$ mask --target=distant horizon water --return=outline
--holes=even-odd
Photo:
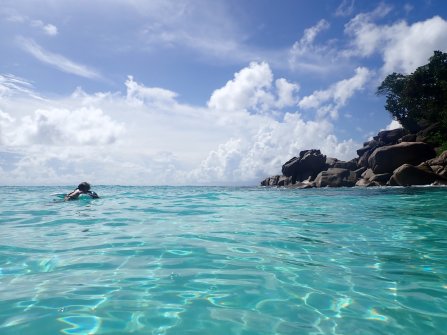
[[[284,188],[204,186],[110,186],[92,185],[101,198],[65,202],[55,194],[70,190],[70,186],[0,186],[0,335],[77,334],[137,335],[212,334],[264,335],[279,334],[372,334],[439,335],[447,333],[447,232],[447,187],[373,188],[330,188],[301,190]]]

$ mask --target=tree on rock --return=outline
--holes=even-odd
[[[437,135],[437,142],[447,142],[447,54],[440,51],[435,51],[428,64],[419,67],[411,74],[406,75],[397,73],[392,73],[386,77],[377,90],[377,94],[386,96],[386,103],[385,108],[390,112],[394,119],[400,122],[409,131],[414,132],[418,130],[418,124],[424,123],[429,124],[439,123],[440,130]]]

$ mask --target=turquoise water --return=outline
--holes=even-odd
[[[0,334],[214,334],[363,334],[447,334],[447,188],[333,189],[291,190],[287,189],[196,187],[115,187],[95,187],[102,199],[65,202],[50,194],[71,188],[0,187]]]

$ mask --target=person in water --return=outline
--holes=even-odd
[[[90,184],[86,182],[81,182],[75,190],[65,195],[64,199],[67,200],[73,200],[78,199],[81,194],[86,194],[95,199],[99,197],[96,192],[90,191]]]

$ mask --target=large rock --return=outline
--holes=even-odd
[[[327,168],[331,168],[335,167],[334,165],[338,162],[340,161],[336,158],[328,157],[326,157],[326,166]]]
[[[279,175],[275,175],[275,176],[268,177],[261,182],[261,186],[287,186],[291,184],[291,177],[288,177]]]
[[[437,157],[427,161],[426,163],[429,165],[434,172],[443,178],[447,179],[447,150],[442,153]]]
[[[280,176],[278,180],[276,185],[279,186],[287,186],[291,184],[291,177],[281,176]]]
[[[431,124],[420,131],[416,134],[416,141],[425,142],[430,142],[430,135],[437,132],[442,131],[440,125],[439,121],[438,123]]]
[[[302,182],[298,182],[292,185],[288,185],[292,188],[302,189],[306,189],[315,187],[315,186],[314,182],[306,181]]]
[[[321,154],[320,150],[311,149],[313,150],[309,150],[301,151],[299,157],[295,157],[285,163],[282,167],[282,171],[283,175],[287,176],[292,178],[292,184],[296,183],[297,181],[312,180],[316,177],[318,173],[326,169],[326,156]]]
[[[375,175],[373,171],[371,171],[373,170],[369,168],[365,170],[361,175],[364,179],[369,180]]]
[[[326,168],[326,156],[321,154],[320,150],[308,150],[300,153],[301,160],[300,158],[300,168],[304,173],[309,172],[309,176],[313,175],[312,179],[314,179],[318,173]],[[307,179],[305,175],[302,180]]]
[[[350,161],[337,161],[334,165],[333,167],[336,168],[342,168],[352,170],[354,171],[355,170],[359,167],[357,165],[357,161],[358,160],[354,159]]]
[[[365,151],[358,160],[358,167],[368,167],[368,160],[371,154],[371,152],[369,151]]]
[[[337,168],[329,168],[327,171],[323,171],[319,173],[315,180],[315,186],[318,187],[343,187],[341,186],[350,187],[355,186],[357,179],[355,172],[347,169]]]
[[[364,186],[366,185],[363,185],[368,183],[377,186],[385,185],[389,180],[392,175],[391,173],[375,174],[374,173],[372,169],[367,169],[361,174],[361,178],[359,182],[357,182],[356,186]],[[372,185],[368,185],[366,186],[370,186]]]
[[[370,152],[376,148],[380,146],[380,144],[379,142],[375,140],[371,140],[371,141],[366,142],[363,144],[363,148],[357,150],[357,153],[360,158],[365,152]]]
[[[361,178],[356,182],[355,186],[362,187],[380,186],[382,186],[381,185],[375,182],[367,180],[368,179]]]
[[[429,165],[433,168],[434,166],[439,167],[446,167],[447,165],[447,150],[446,150],[437,157],[429,160],[427,162],[428,166]]]
[[[428,164],[431,165],[447,165],[447,150],[446,150],[437,157],[434,158],[427,161]]]
[[[403,142],[398,144],[376,148],[368,160],[368,164],[375,174],[388,173],[392,172],[397,168],[404,164],[418,165],[420,163],[431,158],[435,157],[435,152],[432,147],[425,143],[419,142]]]
[[[268,177],[261,182],[261,186],[277,186],[278,181],[281,176],[280,175],[276,175],[274,176]]]
[[[300,158],[296,157],[293,157],[285,163],[284,163],[282,167],[282,174],[289,177],[293,175],[298,168]]]
[[[392,173],[384,173],[382,174],[376,174],[369,179],[369,181],[374,182],[375,182],[380,185],[384,185],[388,182],[392,175]]]
[[[417,136],[416,134],[409,134],[402,136],[399,140],[399,142],[416,142]]]
[[[392,178],[393,182],[398,183],[396,184],[400,186],[423,185],[427,185],[431,184],[437,180],[438,178],[436,174],[428,171],[422,168],[414,166],[410,164],[404,164],[395,170]]]
[[[358,179],[361,178],[362,174],[368,169],[366,167],[363,167],[359,168],[354,171],[356,174],[356,176]]]
[[[405,130],[402,128],[399,128],[391,130],[386,130],[379,132],[377,136],[374,137],[374,139],[386,145],[389,145],[397,143],[400,138],[405,134]]]

